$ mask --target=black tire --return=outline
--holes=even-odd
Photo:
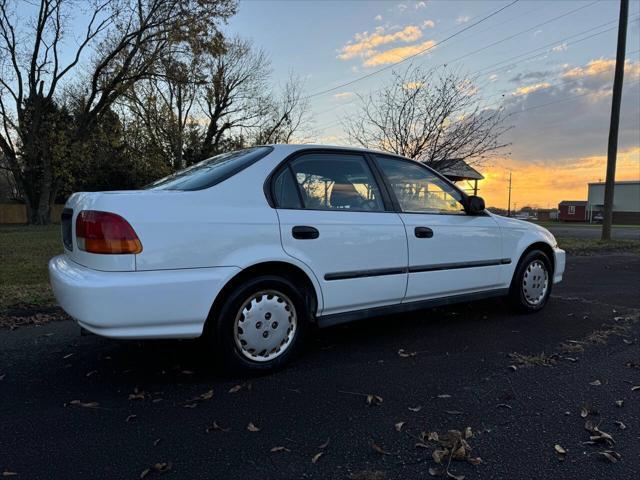
[[[524,255],[520,260],[514,274],[511,284],[508,296],[509,303],[518,311],[522,313],[534,313],[545,307],[551,293],[553,282],[553,271],[552,264],[547,255],[543,252],[539,250],[532,250]],[[540,277],[539,265],[543,265],[546,272],[546,279],[547,285],[544,293],[540,293],[540,297],[531,294],[526,285],[533,287],[533,292],[539,292],[541,287],[544,283],[545,279]],[[534,267],[533,275],[529,267]]]
[[[289,279],[274,275],[262,275],[248,280],[241,284],[228,295],[219,311],[211,321],[208,338],[208,342],[214,350],[225,373],[260,374],[275,371],[282,367],[298,354],[309,329],[310,313],[305,297],[305,292],[296,287]],[[276,327],[271,328],[277,318],[281,320],[283,312],[279,309],[279,305],[292,306],[289,310],[289,328],[291,324],[291,315],[296,316],[295,328],[286,347],[280,351],[277,347],[263,355],[278,355],[270,360],[265,360],[254,350],[256,356],[250,359],[246,344],[243,348],[237,343],[245,341],[238,338],[243,330],[237,320],[244,317],[240,311],[251,312],[243,307],[257,294],[262,299],[255,304],[262,310],[267,309],[270,304],[276,312],[266,312],[263,326],[255,319],[252,325],[264,335],[273,334],[272,339],[279,338],[279,334],[289,336],[288,330],[285,334],[281,329],[287,325],[282,321]],[[264,303],[264,307],[258,304],[262,301],[274,302],[274,298],[278,305]],[[279,294],[269,296],[268,292]]]

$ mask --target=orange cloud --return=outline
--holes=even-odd
[[[527,95],[534,92],[544,89],[550,88],[552,85],[547,82],[540,83],[521,87],[520,87],[515,90],[512,94],[514,96],[520,96]]]
[[[433,40],[427,40],[429,41],[414,45],[394,48],[383,52],[372,54],[364,63],[365,66],[369,67],[387,64],[392,64],[400,61],[409,56],[417,54],[424,50],[432,48],[438,43]]]
[[[577,67],[570,69],[563,73],[563,77],[572,78],[577,78],[598,76],[607,73],[612,73],[615,67],[615,59],[610,59],[600,58],[589,62],[585,67]],[[640,62],[632,62],[629,60],[625,60],[625,74],[629,76],[636,77],[640,76]]]
[[[418,26],[409,25],[396,32],[385,34],[385,27],[377,27],[373,33],[364,32],[355,34],[355,42],[350,42],[343,46],[338,57],[340,60],[348,60],[358,56],[369,57],[376,54],[376,48],[382,45],[397,42],[413,42],[421,38],[422,32]]]
[[[561,200],[587,200],[588,182],[604,181],[606,169],[606,154],[585,157],[571,161],[558,161],[551,165],[542,163],[534,164],[525,164],[512,159],[502,161],[499,165],[491,165],[479,169],[486,178],[479,182],[479,195],[484,197],[487,205],[506,208],[508,196],[508,170],[512,170],[512,208],[516,203],[518,208],[528,205],[543,208],[555,208]],[[623,151],[618,152],[616,180],[638,180],[640,176],[640,145]],[[461,183],[460,186],[467,187]]]

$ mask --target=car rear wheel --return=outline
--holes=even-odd
[[[545,253],[539,250],[534,250],[529,252],[520,260],[512,281],[509,294],[510,303],[518,310],[527,313],[535,312],[541,310],[546,304],[550,295],[553,281],[553,273],[550,260]]]
[[[227,297],[216,319],[216,329],[213,341],[224,365],[235,372],[256,373],[266,372],[278,369],[290,360],[298,351],[309,323],[309,314],[304,294],[287,279],[279,276],[264,275],[249,280],[240,285]]]

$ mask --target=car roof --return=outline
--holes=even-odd
[[[321,144],[270,144],[269,146],[273,147],[275,151],[287,154],[303,150],[314,149],[350,151],[366,153],[371,153],[384,155],[398,158],[413,159],[389,152],[378,150],[359,147]]]

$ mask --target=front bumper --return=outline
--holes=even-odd
[[[565,251],[555,246],[554,251],[554,273],[553,284],[558,283],[562,281],[566,263],[566,255]]]
[[[96,334],[116,338],[192,338],[200,336],[210,309],[217,295],[223,287],[240,269],[236,267],[221,267],[174,270],[117,272],[98,271],[84,267],[72,261],[65,255],[58,255],[49,261],[49,276],[55,296],[62,308],[84,328]]]

